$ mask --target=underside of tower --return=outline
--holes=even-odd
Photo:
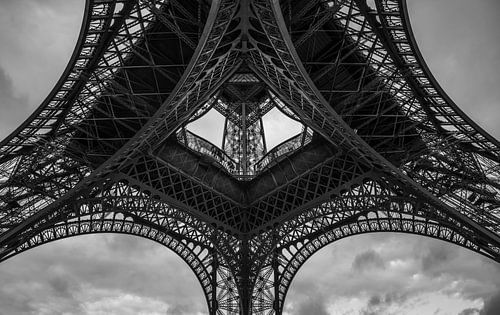
[[[4,260],[26,250],[57,239],[91,233],[108,232],[133,234],[160,242],[181,256],[195,273],[205,293],[210,314],[281,314],[289,285],[302,264],[318,250],[336,240],[361,233],[385,231],[413,233],[452,242],[500,262],[500,144],[467,117],[439,87],[422,58],[412,34],[405,0],[88,0],[78,44],[64,74],[42,105],[13,133],[0,144],[0,260]],[[274,113],[287,121],[279,132],[287,135],[281,143],[269,144],[278,121],[269,114]],[[222,130],[218,140],[208,140],[212,127]],[[206,120],[214,112],[218,119]],[[205,127],[193,131],[195,123]]]

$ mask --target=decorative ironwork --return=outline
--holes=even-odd
[[[211,0],[87,0],[83,25],[75,52],[62,78],[41,106],[11,135],[0,144],[0,261],[53,240],[90,233],[127,233],[157,241],[174,251],[192,268],[204,291],[210,314],[281,314],[289,286],[303,263],[319,249],[343,237],[378,231],[395,231],[427,236],[457,244],[500,262],[500,145],[457,107],[436,83],[415,44],[404,0],[376,0],[371,8],[365,0]],[[274,107],[304,126],[303,132],[268,151],[262,117]],[[224,143],[220,149],[184,127],[213,108],[225,117]]]

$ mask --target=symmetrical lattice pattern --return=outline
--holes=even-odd
[[[15,132],[0,143],[0,261],[53,240],[90,233],[125,233],[144,237],[165,245],[180,256],[194,272],[204,290],[210,314],[281,314],[289,286],[303,263],[319,249],[339,239],[361,233],[387,231],[411,233],[440,239],[469,249],[500,262],[500,144],[461,112],[436,83],[420,54],[413,37],[404,0],[209,0],[87,0],[85,17],[78,43],[66,71],[47,99]],[[268,151],[262,117],[274,108],[304,125],[303,132]],[[185,128],[213,108],[225,118],[224,144],[220,148]]]

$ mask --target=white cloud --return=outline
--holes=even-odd
[[[106,315],[121,315],[134,314],[165,315],[170,307],[164,302],[156,299],[130,294],[115,290],[114,291],[94,289],[86,292],[86,296],[81,306],[85,314]]]
[[[497,39],[500,23],[497,17],[500,13],[500,5],[498,1],[492,0],[477,1],[459,0],[436,1],[428,0],[426,1],[407,1],[414,33],[422,53],[432,72],[440,84],[462,110],[494,136],[500,138],[500,130],[498,126],[500,90],[497,85],[500,80],[499,62],[500,58],[500,45]]]
[[[42,1],[32,0],[24,0],[22,1],[0,1],[0,60],[0,138],[2,139],[29,116],[35,108],[39,106],[60,77],[69,60],[77,39],[83,15],[83,8],[84,0],[72,0],[66,1],[46,0]]]
[[[292,284],[286,302],[290,314],[297,314],[297,305],[308,299],[312,295],[322,295],[328,309],[338,309],[335,314],[356,314],[364,310],[369,312],[370,301],[377,306],[375,314],[408,314],[409,310],[414,309],[416,314],[432,314],[431,310],[441,309],[440,314],[457,314],[463,310],[471,307],[480,309],[485,301],[500,290],[500,268],[493,262],[461,247],[433,239],[404,234],[388,233],[361,235],[342,240],[326,247],[313,256],[301,269]],[[435,254],[444,249],[445,254]]]
[[[21,123],[25,120],[27,111],[29,107],[27,94],[20,94],[14,90],[13,81],[12,79],[2,66],[0,64],[0,107],[1,111],[0,118],[0,135],[2,138],[16,128]]]
[[[62,314],[66,312],[78,314],[94,314],[94,311],[112,302],[122,301],[134,306],[134,313],[150,312],[149,302],[156,306],[168,306],[171,314],[192,314],[205,313],[207,308],[201,287],[193,273],[183,261],[168,249],[152,241],[133,236],[103,234],[82,236],[53,242],[25,252],[2,263],[0,270],[0,305],[7,314],[26,314],[31,310],[37,314]],[[187,310],[182,313],[178,310]]]

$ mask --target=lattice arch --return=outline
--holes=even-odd
[[[0,260],[52,240],[87,233],[110,232],[135,234],[170,244],[198,272],[213,314],[280,314],[289,284],[300,266],[321,247],[346,236],[377,231],[403,232],[429,236],[464,246],[500,262],[500,144],[465,116],[443,92],[428,70],[414,41],[404,0],[289,1],[267,0],[142,0],[88,0],[82,30],[75,53],[59,83],[39,109],[12,135],[0,143]],[[240,178],[217,164],[219,151],[202,152],[180,142],[176,135],[192,118],[224,97],[241,106],[224,109],[226,118],[246,116],[247,103],[263,104],[263,99],[277,99],[314,133],[309,144],[273,158],[273,164],[255,178]],[[261,148],[241,143],[241,160],[252,156],[247,148]]]
[[[106,233],[128,234],[149,239],[165,246],[178,255],[193,271],[203,290],[210,314],[237,314],[239,308],[234,273],[228,266],[227,255],[224,244],[228,242],[228,236],[215,229],[211,225],[198,220],[184,211],[170,205],[159,196],[119,177],[112,180],[102,182],[94,186],[74,200],[61,205],[55,213],[67,212],[67,216],[55,217],[49,221],[39,223],[17,237],[15,248],[7,247],[0,251],[0,262],[33,248],[54,241],[80,235]]]
[[[215,265],[213,259],[212,249],[205,248],[187,239],[178,239],[164,232],[152,227],[123,219],[113,219],[109,220],[95,221],[88,220],[75,222],[61,223],[44,230],[31,238],[16,249],[15,253],[3,259],[4,260],[8,259],[30,249],[55,241],[82,235],[110,233],[119,234],[126,234],[144,238],[154,241],[166,247],[179,256],[189,267],[193,272],[200,284],[204,293],[210,313],[213,313],[211,305],[212,297],[212,277],[214,272],[213,267]]]
[[[255,302],[252,309],[255,314],[281,314],[288,289],[295,275],[303,264],[319,249],[339,239],[354,235],[373,232],[400,232],[426,236],[446,241],[469,249],[496,261],[500,261],[500,252],[498,247],[477,236],[470,224],[447,215],[437,207],[416,195],[406,194],[400,189],[400,184],[394,183],[380,175],[371,175],[344,186],[336,193],[330,196],[330,200],[316,205],[291,220],[287,221],[264,233],[259,237],[266,237],[269,247],[266,253],[265,262],[259,269],[253,292]],[[256,237],[256,243],[263,243]]]
[[[478,246],[468,238],[452,228],[448,228],[445,224],[433,221],[423,218],[404,219],[400,218],[366,218],[353,222],[342,222],[320,228],[324,233],[319,233],[316,237],[309,235],[294,243],[289,243],[279,246],[277,252],[279,253],[277,270],[279,271],[279,310],[283,309],[287,293],[294,278],[306,261],[322,248],[334,242],[347,237],[363,234],[379,232],[384,232],[403,233],[429,237],[451,243],[473,251],[498,262],[498,256],[494,257],[485,252]]]

